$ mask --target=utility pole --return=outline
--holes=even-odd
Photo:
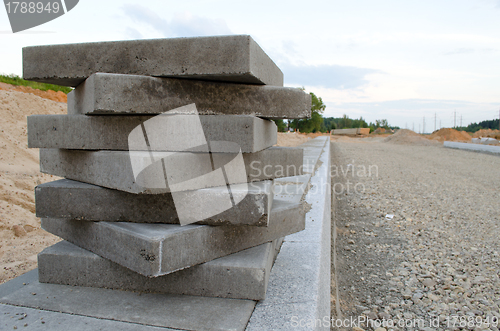
[[[462,127],[462,116],[461,114],[460,121],[460,127]]]
[[[425,115],[423,118],[423,126],[422,129],[423,127],[422,133],[425,133]]]
[[[456,127],[456,111],[454,111],[454,127]]]
[[[441,130],[442,127],[441,123],[441,119],[440,118],[440,123],[439,127]]]
[[[435,111],[435,116],[434,127],[434,131],[436,131],[436,126],[437,118],[437,114]]]
[[[420,127],[420,123],[419,126],[419,135],[421,132]]]

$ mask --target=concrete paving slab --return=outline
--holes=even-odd
[[[40,149],[40,171],[45,173],[100,186],[132,193],[160,194],[170,192],[170,188],[166,184],[162,167],[156,167],[157,163],[162,166],[162,162],[156,162],[135,177],[129,152],[123,151],[90,151],[55,149]],[[164,154],[154,154],[162,152],[142,153],[137,152],[133,154],[135,164],[150,164],[152,155],[157,159],[166,160],[169,171],[168,176],[176,178],[182,178],[186,180],[182,190],[186,191],[204,188],[221,186],[220,182],[214,181],[191,182],[187,180],[209,174],[222,167],[227,168],[228,163],[235,159],[235,155],[228,153],[173,153],[162,159]],[[249,182],[267,180],[283,177],[301,175],[303,168],[303,148],[272,147],[259,152],[242,154],[246,177],[234,176],[228,177],[227,184],[239,184],[245,181]],[[160,176],[163,181],[157,181]],[[214,161],[213,166],[209,157]]]
[[[141,75],[165,77],[176,77],[202,80],[283,86],[283,73],[252,38],[247,35],[160,39],[106,42],[23,47],[23,79],[66,86],[76,87],[91,75],[97,72]]]
[[[153,195],[135,194],[66,179],[63,179],[38,185],[35,189],[36,215],[41,218],[62,218],[92,221],[120,221],[140,223],[156,223],[179,224],[179,218],[177,214],[174,200],[171,193]],[[223,212],[207,218],[196,224],[217,225],[228,224],[243,225],[267,226],[273,199],[272,186],[272,181],[262,181],[260,182],[253,182],[238,190],[238,185],[233,186],[231,193],[233,197],[243,195],[238,204]],[[216,197],[227,194],[227,186],[203,189],[203,191]],[[206,208],[211,208],[209,204],[204,204]]]
[[[36,269],[29,271],[11,280],[4,284],[0,284],[0,298],[10,294],[20,289],[25,286],[25,285],[38,280],[38,273]],[[9,284],[8,286],[5,284]]]
[[[106,325],[118,329],[124,325],[134,331],[133,325],[115,322],[123,322],[134,323],[139,326],[152,326],[186,330],[244,330],[248,320],[255,306],[255,301],[204,297],[143,293],[61,285],[45,284],[36,281],[0,299],[1,304],[32,308],[44,311],[58,312],[102,319],[100,324],[92,320],[79,318],[69,318],[65,315],[50,316],[49,325],[57,324],[61,320],[67,324],[68,320],[77,323],[71,330],[80,328],[82,323],[89,322],[101,329]]]
[[[0,330],[21,330],[21,329],[33,331],[85,331],[108,330],[133,331],[159,331],[180,330],[169,328],[148,326],[142,324],[123,322],[106,319],[97,318],[50,311],[32,308],[20,307],[10,305],[0,304]]]
[[[136,331],[143,330],[149,331],[164,330],[179,330],[177,329],[153,327],[142,324],[123,322],[91,317],[82,316],[59,312],[55,312],[33,308],[20,307],[4,304],[0,304],[0,330],[7,329],[13,330],[15,326],[19,329],[22,327],[28,330],[44,331],[48,330],[61,331],[73,330],[78,331],[112,330]],[[4,284],[0,284],[0,299],[15,292],[32,283],[38,283],[38,269],[34,269],[13,279]]]
[[[284,199],[288,201],[298,203],[302,201],[308,189],[308,185],[312,174],[305,174],[299,176],[287,177],[276,179],[274,182],[273,191],[276,198],[280,199]]]
[[[34,115],[28,116],[28,148],[53,148],[95,150],[124,150],[167,151],[184,151],[188,147],[191,152],[208,150],[205,142],[199,143],[199,135],[193,134],[197,128],[192,125],[201,123],[201,136],[209,142],[220,141],[237,143],[243,153],[250,153],[257,152],[277,144],[277,128],[274,122],[252,116],[236,115],[178,115],[170,113],[154,117],[146,116],[95,116],[73,115]],[[226,144],[211,144],[210,151],[216,153],[223,153],[228,152]],[[138,144],[133,136],[137,131],[138,127],[143,140],[147,139],[148,143]]]
[[[64,239],[78,246],[88,250],[145,276],[155,277],[167,274],[243,250],[303,230],[305,225],[303,205],[290,203],[285,201],[274,200],[268,227],[240,226],[175,225],[165,224],[146,224],[119,222],[93,222],[63,219],[42,219],[42,228],[47,231]]]
[[[331,322],[330,318],[331,250],[331,209],[330,144],[328,138],[320,137],[307,143],[309,149],[319,150],[318,161],[314,166],[316,170],[310,181],[311,186],[306,195],[305,200],[311,207],[306,216],[306,227],[304,231],[286,237],[271,272],[266,299],[258,302],[246,329],[247,331],[261,330],[330,330]]]
[[[96,73],[91,76],[74,90],[68,94],[68,114],[107,115],[129,115],[146,114],[153,115],[163,113],[195,102],[199,115],[249,115],[275,119],[282,119],[309,118],[311,114],[311,96],[300,89],[271,86],[260,86],[168,78],[161,78],[145,76],[100,73]]]
[[[265,298],[269,275],[276,252],[277,240],[254,247],[166,275],[152,278],[143,276],[113,262],[65,241],[60,242],[47,248],[38,255],[39,282],[45,283],[89,287],[94,287],[125,290],[150,293],[179,294],[240,299],[261,300]]]

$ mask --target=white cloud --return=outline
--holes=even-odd
[[[141,5],[126,4],[123,7],[125,14],[137,22],[142,24],[145,28],[150,27],[157,31],[164,37],[187,37],[200,36],[223,35],[228,35],[233,34],[223,19],[214,19],[193,15],[189,12],[177,13],[170,21],[161,17],[153,11]],[[130,34],[131,30],[126,33]]]

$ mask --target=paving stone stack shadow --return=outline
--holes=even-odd
[[[249,36],[185,38],[29,47],[23,50],[24,78],[76,87],[68,96],[68,115],[36,115],[28,117],[28,147],[40,148],[41,171],[64,179],[40,185],[36,189],[36,213],[42,220],[42,228],[65,240],[40,252],[38,259],[38,290],[48,292],[51,284],[163,294],[167,301],[180,294],[187,306],[203,297],[211,298],[203,307],[217,308],[216,298],[257,301],[264,300],[270,271],[284,236],[304,230],[306,206],[302,200],[315,165],[306,164],[302,148],[273,147],[277,142],[277,126],[269,119],[310,117],[311,97],[300,89],[282,87],[282,72]],[[179,322],[179,317],[153,325],[183,329],[196,329],[197,323]],[[250,317],[255,302],[238,308],[249,312],[235,324],[235,329],[242,329]],[[60,309],[53,303],[46,302],[47,310]],[[44,307],[44,302],[36,302],[37,307]]]

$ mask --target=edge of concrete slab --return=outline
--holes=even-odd
[[[311,209],[306,215],[306,230],[286,237],[271,272],[266,299],[258,302],[247,326],[246,331],[261,330],[330,330],[330,308],[331,216],[330,138],[319,137],[302,145],[310,152],[312,160],[318,155],[310,182],[311,186],[305,198],[307,203],[311,204]]]
[[[444,147],[448,148],[464,150],[482,153],[486,153],[496,155],[500,155],[500,146],[483,145],[479,144],[461,143],[457,142],[445,141],[443,145]]]
[[[283,86],[283,73],[273,61],[249,35],[228,35],[219,36],[132,40],[54,45],[23,47],[23,77],[28,80],[76,87],[92,74],[98,72],[116,73],[203,80]]]

